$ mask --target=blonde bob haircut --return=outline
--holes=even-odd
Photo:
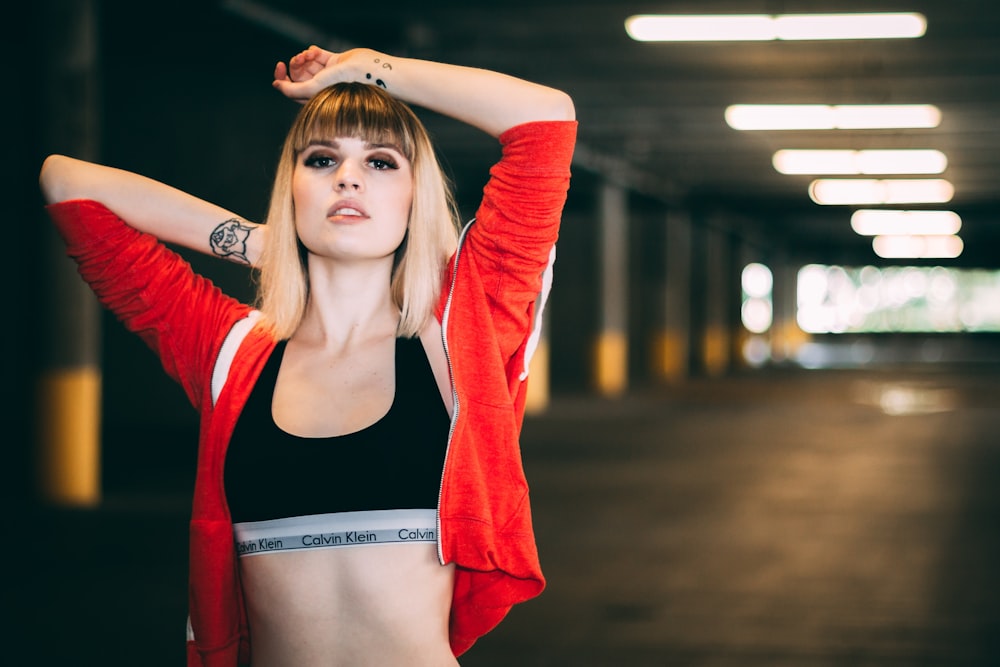
[[[278,163],[267,219],[268,232],[261,256],[257,306],[279,339],[288,339],[300,324],[309,296],[306,251],[297,236],[291,182],[299,155],[314,141],[342,137],[358,138],[369,143],[391,145],[410,161],[414,184],[411,207],[405,237],[395,255],[390,287],[393,300],[401,313],[397,336],[412,337],[419,333],[432,315],[440,293],[443,269],[457,242],[458,218],[450,186],[439,164],[425,127],[409,107],[378,87],[361,83],[337,83],[319,92],[300,110],[286,137]]]

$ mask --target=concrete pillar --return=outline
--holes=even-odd
[[[777,364],[795,359],[800,348],[809,341],[810,336],[801,330],[797,323],[797,279],[799,266],[795,264],[785,255],[779,255],[772,268],[774,279],[773,295],[774,303],[774,323],[772,327],[772,358]]]
[[[714,227],[709,227],[704,230],[705,270],[705,278],[704,328],[702,332],[702,366],[707,376],[712,377],[724,374],[730,367],[732,345],[731,341],[732,331],[731,324],[732,292],[731,248],[727,232]]]
[[[74,263],[65,256],[65,248],[49,222],[45,221],[43,259],[46,275],[43,337],[40,347],[41,364],[37,394],[37,429],[39,460],[39,488],[44,499],[55,504],[90,506],[100,501],[100,414],[101,376],[99,365],[100,311],[94,296],[78,275]],[[97,15],[94,0],[46,0],[46,29],[42,34],[44,42],[37,51],[47,64],[41,92],[44,117],[41,128],[41,141],[46,152],[59,152],[94,161],[98,154]]]
[[[661,330],[654,340],[654,376],[672,384],[681,383],[690,376],[691,296],[692,274],[692,234],[690,214],[685,211],[671,211],[666,217],[666,267],[663,297],[663,318]]]
[[[731,237],[731,247],[733,260],[731,264],[730,298],[731,308],[729,309],[730,317],[731,344],[730,346],[731,368],[744,368],[749,366],[746,354],[748,346],[752,340],[759,341],[768,337],[768,333],[756,334],[749,331],[743,324],[741,311],[743,303],[742,272],[747,265],[760,261],[756,250],[740,237]]]
[[[627,266],[628,242],[627,193],[623,187],[606,181],[600,189],[600,306],[599,325],[594,357],[594,379],[596,391],[605,396],[618,396],[626,390],[628,382],[628,277]]]

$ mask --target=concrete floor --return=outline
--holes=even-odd
[[[927,367],[922,370],[776,372],[690,384],[681,389],[607,401],[591,398],[559,398],[545,416],[528,418],[522,443],[532,489],[536,529],[549,587],[540,598],[515,608],[506,621],[462,658],[462,667],[533,666],[745,666],[1000,666],[1000,371]],[[121,491],[92,512],[29,510],[27,526],[9,528],[24,566],[10,577],[16,603],[7,607],[15,642],[28,647],[34,665],[182,665],[185,609],[186,498],[170,487],[155,492]]]

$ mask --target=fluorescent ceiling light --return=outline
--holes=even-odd
[[[739,130],[805,130],[930,128],[937,127],[941,120],[940,110],[932,105],[794,105],[790,104],[760,105],[737,104],[729,106],[725,112],[726,122],[733,128]]]
[[[942,203],[952,200],[954,189],[949,181],[941,179],[888,179],[884,180],[866,179],[816,179],[809,186],[809,196],[816,204],[831,205],[868,205],[889,204]]]
[[[855,212],[851,218],[852,229],[860,235],[867,236],[894,235],[954,235],[961,229],[961,217],[951,211],[916,211],[863,209]]]
[[[845,13],[841,14],[799,14],[777,15],[746,14],[740,15],[634,15],[625,20],[625,28],[631,38],[638,41],[672,41],[677,42],[712,41],[826,40],[909,38],[921,37],[926,32],[926,18],[918,13]]]
[[[884,258],[919,258],[930,259],[959,257],[964,249],[964,244],[960,237],[956,236],[878,236],[873,239],[873,249],[878,256]]]
[[[936,150],[911,149],[901,150],[804,150],[784,149],[776,152],[771,160],[777,171],[784,174],[828,174],[832,175],[875,174],[935,174],[943,172],[947,166],[947,159],[944,154]]]

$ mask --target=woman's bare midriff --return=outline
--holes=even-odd
[[[255,555],[240,558],[241,575],[250,629],[252,667],[347,667],[453,667],[458,664],[448,644],[448,625],[453,587],[453,566],[443,566],[438,562],[435,544],[390,544]]]

